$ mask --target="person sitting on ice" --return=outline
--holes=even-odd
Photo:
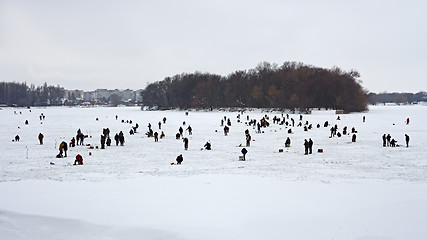
[[[70,147],[75,147],[76,141],[75,137],[73,137],[70,142]]]
[[[291,143],[291,141],[289,137],[288,136],[285,142],[285,147],[289,148]]]
[[[76,158],[73,165],[83,165],[83,159],[81,155],[79,153],[78,155],[77,153]]]
[[[181,153],[178,157],[177,155],[176,162],[177,160],[177,164],[181,164],[183,161],[183,157]]]
[[[245,158],[245,157],[248,152],[249,151],[245,148],[244,147],[241,151],[241,152],[243,155],[243,161],[247,160]]]
[[[356,142],[356,134],[353,134],[352,137],[352,142]]]
[[[18,142],[20,139],[19,135],[16,135],[14,139],[14,140]]]
[[[206,150],[211,150],[211,143],[210,142],[206,142],[206,144],[204,146]]]
[[[390,143],[391,145],[391,147],[396,147],[396,145],[397,141],[394,139],[392,139]]]

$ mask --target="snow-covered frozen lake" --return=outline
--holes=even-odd
[[[211,111],[189,111],[187,116],[184,111],[141,111],[139,107],[97,108],[3,108],[0,112],[0,233],[1,239],[284,239],[380,239],[427,239],[427,230],[424,226],[427,219],[427,106],[371,106],[368,112],[340,115],[340,121],[334,111],[314,111],[309,115],[303,115],[302,126],[307,121],[314,126],[310,131],[298,126],[300,114],[289,114],[295,121],[295,128],[273,123],[273,116],[282,117],[281,112],[246,111],[237,118],[239,112]],[[69,142],[78,129],[88,136],[84,142],[94,147],[83,146],[69,147],[67,158],[55,158],[61,141]],[[113,145],[99,150],[102,129],[109,127],[112,136],[120,131],[124,132],[126,142],[122,147]],[[330,128],[336,124],[341,133],[344,126],[357,129],[357,142],[351,142],[351,134],[340,137],[330,137]],[[256,128],[247,125],[247,118],[259,120],[267,114],[270,126],[257,133]],[[238,161],[245,138],[246,128],[253,137],[245,161]],[[145,135],[149,122],[154,131],[164,131],[166,137],[156,142]],[[382,146],[382,134],[390,134],[401,146],[394,148]],[[184,136],[189,139],[189,148],[185,152],[183,141],[174,139],[180,125],[184,130]],[[304,156],[303,140],[310,138],[314,141],[313,154]],[[225,137],[220,121],[225,117],[231,120],[230,133]],[[77,153],[84,157],[84,165],[72,166]],[[180,153],[184,158],[183,165],[171,165]],[[130,135],[129,131],[137,122],[139,126],[136,135]],[[208,140],[212,145],[212,151],[204,150],[203,146]],[[288,136],[292,142],[290,148],[284,148],[284,142]],[[44,144],[40,145],[37,137],[40,132],[44,135]],[[409,148],[405,148],[405,134],[410,136]],[[191,136],[185,129],[190,125],[194,131]],[[168,120],[159,128],[158,124],[165,116]],[[20,136],[20,142],[11,141],[16,135]],[[43,121],[39,118],[42,113],[47,117]],[[328,127],[323,126],[325,121],[330,122]],[[318,153],[316,149],[323,149],[323,153]],[[294,131],[288,135],[289,127]]]

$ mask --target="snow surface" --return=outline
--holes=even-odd
[[[0,110],[0,239],[241,239],[351,239],[358,240],[427,239],[427,230],[424,226],[427,219],[427,124],[427,107],[422,105],[405,106],[371,106],[368,112],[340,115],[340,121],[333,111],[314,111],[309,115],[303,115],[303,122],[308,121],[313,124],[313,129],[305,132],[302,127],[293,127],[294,134],[288,134],[285,125],[273,124],[272,117],[281,116],[280,112],[247,111],[241,115],[241,123],[237,121],[238,112],[216,111],[189,111],[188,117],[183,111],[142,111],[136,107],[102,108],[55,107],[49,108],[4,108]],[[126,142],[124,146],[113,146],[103,149],[90,149],[86,145],[69,149],[67,158],[55,159],[61,141],[69,142],[79,128],[89,136],[84,143],[99,146],[102,129],[109,127],[112,135],[123,130]],[[356,144],[351,142],[351,135],[330,138],[330,127],[323,128],[324,121],[341,128],[347,125],[349,132],[353,126],[358,131]],[[270,126],[262,129],[263,133],[258,134],[254,128],[246,125],[246,116],[258,120],[268,114]],[[174,139],[179,127],[186,129],[190,124],[194,135],[183,134],[189,139],[189,149],[185,152],[183,141]],[[253,140],[246,156],[247,161],[238,161],[245,138],[245,129],[249,129]],[[157,142],[145,136],[149,122],[157,132],[164,131],[167,137]],[[394,148],[381,146],[383,133],[390,133],[402,146]],[[309,138],[314,140],[314,154],[304,155],[303,140]],[[224,116],[232,120],[229,136],[224,136],[220,123]],[[72,166],[77,153],[84,157],[84,166]],[[183,165],[171,165],[179,153],[184,155]],[[140,126],[136,135],[129,135],[129,131],[137,122]],[[45,135],[44,145],[39,145],[37,137],[40,131]],[[409,148],[404,147],[404,133],[411,137]],[[284,148],[284,142],[288,135],[291,139],[291,148]],[[203,146],[209,140],[212,144],[212,151],[203,150]],[[168,119],[159,131],[157,124],[164,116]],[[11,141],[17,133],[22,139],[18,142]],[[293,118],[299,123],[299,114],[289,114]],[[41,113],[47,117],[44,121],[38,119]],[[410,117],[410,124],[405,124],[406,117]],[[323,149],[324,153],[318,153],[316,149]]]

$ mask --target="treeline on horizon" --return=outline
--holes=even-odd
[[[156,109],[193,108],[205,109],[212,108],[270,108],[306,111],[311,108],[341,109],[347,112],[358,112],[366,110],[368,104],[383,104],[387,103],[406,104],[417,102],[427,101],[427,93],[422,91],[417,93],[369,93],[363,89],[358,79],[360,74],[354,70],[346,72],[338,68],[327,69],[310,66],[294,62],[286,62],[280,67],[275,64],[264,62],[259,64],[253,69],[234,72],[225,77],[215,74],[197,72],[193,73],[185,73],[166,78],[162,81],[149,84],[142,92],[142,105]],[[79,105],[72,99],[67,99],[65,94],[67,90],[59,86],[50,86],[46,83],[42,86],[29,85],[25,83],[7,82],[0,82],[0,105],[24,107],[29,106],[44,106]],[[111,97],[106,100],[113,104],[115,98]]]
[[[30,106],[62,106],[65,94],[65,89],[59,86],[49,86],[45,82],[43,86],[36,86],[32,83],[29,87],[26,83],[6,82],[0,82],[0,104],[8,106],[17,106],[21,107]]]
[[[361,76],[354,70],[346,72],[337,67],[330,69],[316,67],[294,62],[286,62],[281,66],[264,62],[259,64],[253,69],[233,72],[226,77],[214,74],[197,72],[193,73],[185,73],[166,78],[162,81],[149,84],[142,92],[143,106],[155,107],[161,109],[184,108],[273,108],[306,111],[311,108],[341,109],[347,112],[358,112],[366,110],[368,101],[366,92],[357,79]]]
[[[380,104],[392,103],[399,104],[408,104],[420,102],[426,102],[427,100],[427,93],[423,91],[421,91],[417,93],[399,93],[395,92],[391,93],[369,93],[368,95],[369,103],[373,105]]]

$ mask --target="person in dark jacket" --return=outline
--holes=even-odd
[[[288,136],[285,142],[285,147],[289,148],[291,143],[291,141],[289,137]]]
[[[244,147],[241,151],[241,152],[243,155],[243,161],[247,160],[245,158],[246,153],[247,155],[248,150],[245,148]]]
[[[76,141],[75,137],[73,137],[70,142],[70,147],[75,147],[76,143]]]
[[[249,147],[250,145],[251,140],[251,136],[248,132],[246,135],[246,147]]]
[[[125,141],[123,132],[121,131],[120,130],[119,137],[119,141],[121,146],[123,146]]]
[[[184,145],[185,150],[188,150],[188,142],[189,142],[188,138],[185,138],[183,139]]]
[[[117,132],[114,137],[116,144],[117,147],[119,143],[119,136]]]
[[[155,142],[158,142],[158,132],[155,132],[154,134],[154,138]]]
[[[224,126],[224,135],[227,136],[229,132],[229,127],[228,126]]]
[[[183,157],[181,153],[178,157],[177,155],[176,162],[177,160],[177,164],[181,164],[183,161]]]
[[[396,147],[397,141],[394,139],[392,139],[390,143],[391,145],[391,147]]]
[[[309,154],[313,154],[312,153],[313,142],[311,138],[309,138],[308,144],[309,150]]]
[[[106,141],[105,135],[101,135],[100,144],[101,142],[101,149],[105,149],[105,145]]]
[[[410,138],[406,133],[405,135],[406,147],[409,147],[409,142]]]
[[[189,135],[192,135],[192,127],[189,125],[186,130],[188,130]]]
[[[109,137],[107,137],[106,144],[108,146],[112,145],[111,144],[111,138]]]
[[[77,145],[79,145],[80,139],[81,134],[82,134],[80,129],[78,129],[77,132],[76,137],[77,141]]]
[[[43,145],[43,141],[44,135],[41,133],[39,133],[38,137],[40,145]]]
[[[383,143],[383,147],[386,147],[386,142],[387,138],[386,134],[383,134],[382,139]]]
[[[305,154],[303,155],[308,155],[309,143],[306,138],[304,141],[304,145],[303,143],[305,150]]]
[[[386,137],[387,143],[387,147],[391,146],[390,145],[391,140],[391,136],[389,133]]]
[[[206,150],[211,150],[211,143],[210,142],[206,142],[206,144],[204,146]]]
[[[62,141],[59,147],[59,151],[60,151],[59,155],[63,155],[61,154],[64,153],[64,157],[67,157],[67,153],[68,147],[67,143],[64,141]]]

